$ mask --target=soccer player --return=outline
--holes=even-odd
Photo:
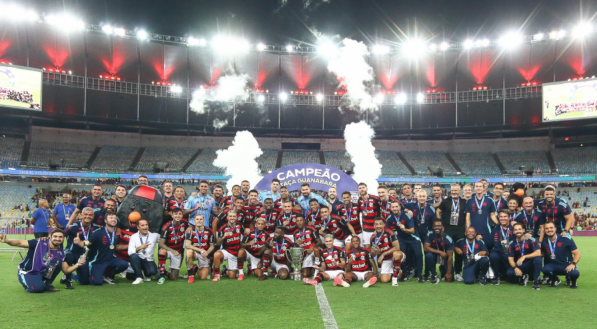
[[[351,224],[356,235],[362,238],[362,228],[359,216],[359,204],[351,202],[351,193],[345,190],[342,195],[343,204],[338,207],[338,213],[346,222]],[[344,243],[348,247],[351,241],[348,241]],[[348,248],[347,251],[351,251]],[[351,238],[350,236],[346,238]]]
[[[518,283],[525,287],[531,274],[533,277],[533,290],[540,290],[540,284],[539,277],[541,272],[542,262],[541,252],[539,243],[538,245],[534,238],[527,239],[525,236],[525,230],[523,224],[517,222],[513,226],[514,233],[517,238],[512,242],[510,242],[508,253],[508,260],[510,267],[507,271],[507,275],[512,283]]]
[[[278,212],[274,211],[273,206],[274,208],[274,201],[270,198],[266,198],[264,201],[264,206],[261,212],[256,215],[256,220],[260,219],[264,219],[265,225],[264,231],[269,235],[267,236],[273,237],[275,230],[276,225],[279,214]]]
[[[424,244],[425,258],[425,272],[431,274],[430,283],[434,284],[438,284],[443,277],[448,283],[452,282],[454,243],[452,238],[444,232],[444,228],[441,220],[433,220],[433,234],[430,234],[426,239]],[[440,266],[440,275],[438,278],[436,267],[438,263]]]
[[[425,282],[422,276],[423,258],[421,247],[421,239],[416,235],[414,222],[412,217],[406,212],[402,210],[402,203],[399,201],[391,201],[391,209],[392,213],[386,222],[386,227],[397,234],[397,236],[400,246],[400,250],[405,254],[406,260],[413,258],[415,263],[414,274],[417,277],[420,284]],[[411,272],[412,263],[406,261],[401,264],[404,281],[408,281],[410,277],[407,273]]]
[[[243,198],[238,198],[234,200],[234,208],[230,208],[226,207],[220,214],[219,216],[215,218],[212,224],[212,230],[217,233],[221,227],[227,224],[228,218],[228,213],[232,211],[236,212],[236,222],[242,226],[245,221],[246,214],[244,211],[245,206],[245,202]]]
[[[262,203],[264,202],[266,198],[270,198],[274,200],[280,199],[281,195],[279,191],[280,189],[280,182],[277,178],[273,178],[270,185],[271,190],[269,191],[265,191],[260,194],[258,198],[258,201]]]
[[[237,217],[235,211],[230,211],[227,213],[228,219],[227,225],[221,227],[218,232],[216,245],[222,247],[214,255],[214,277],[211,282],[218,282],[220,279],[220,268],[221,264],[224,260],[228,260],[228,270],[225,274],[231,279],[235,279],[237,271],[238,273],[238,280],[240,281],[244,280],[243,266],[246,255],[245,250],[241,248],[241,241],[243,233],[245,230],[242,226],[236,222]]]
[[[333,235],[335,239],[334,242],[334,246],[344,249],[346,243],[349,245],[348,249],[350,250],[350,244],[349,239],[352,235],[356,235],[354,229],[351,224],[347,222],[344,218],[336,215],[332,215],[328,207],[322,206],[321,211],[322,226],[319,232],[320,236],[324,236],[329,233]]]
[[[223,202],[225,206],[231,209],[234,208],[234,201],[239,198],[243,199],[240,195],[241,191],[239,185],[233,185],[231,189],[231,195],[223,198]]]
[[[486,275],[489,267],[488,250],[483,240],[477,240],[477,233],[473,226],[467,228],[464,239],[457,241],[454,249],[456,253],[463,255],[465,262],[463,272],[463,279],[465,284],[474,284],[475,280],[478,279],[481,285],[487,285],[487,280]]]
[[[250,182],[247,180],[243,180],[241,183],[241,190],[240,197],[242,197],[245,201],[248,200],[250,189]]]
[[[94,212],[92,208],[87,207],[82,210],[82,220],[74,223],[69,226],[64,230],[64,234],[67,240],[67,243],[64,260],[68,265],[72,266],[78,263],[79,259],[85,252],[84,248],[79,246],[80,241],[85,241],[89,239],[90,234],[101,228],[97,225],[92,223]],[[65,289],[74,289],[72,284],[71,273],[64,275],[61,281],[61,284],[65,284]],[[89,276],[88,270],[88,266],[83,266],[78,268],[77,269],[77,276]]]
[[[39,199],[38,203],[38,207],[31,216],[31,224],[35,225],[33,226],[34,238],[49,237],[49,228],[51,217],[51,215],[48,209],[49,204],[46,199]]]
[[[173,197],[173,185],[171,181],[167,180],[165,181],[164,181],[162,185],[163,195],[163,203],[165,206],[168,202],[168,198],[169,199]]]
[[[296,218],[297,231],[294,234],[295,247],[303,248],[304,254],[301,270],[302,277],[309,277],[314,274],[313,271],[314,264],[319,266],[320,254],[319,246],[321,243],[318,231],[314,227],[307,225],[304,217],[299,214]]]
[[[397,199],[393,198],[389,196],[387,191],[387,187],[383,185],[379,185],[381,186],[378,186],[378,196],[380,200],[380,205],[381,217],[384,221],[389,217],[391,213],[390,206],[390,202]]]
[[[466,219],[466,200],[460,196],[460,185],[454,183],[451,187],[450,196],[445,199],[437,210],[437,218],[441,219],[445,233],[452,238],[453,241],[457,241],[464,238]],[[454,279],[457,281],[463,281],[461,273],[463,262],[462,255],[455,253],[454,258]]]
[[[564,199],[556,198],[555,195],[555,188],[551,187],[546,187],[544,191],[544,199],[540,200],[537,205],[538,209],[542,211],[545,217],[545,222],[554,222],[558,234],[563,236],[568,234],[574,223],[574,216],[569,205]],[[543,241],[543,235],[541,235],[538,241]]]
[[[254,221],[258,213],[261,212],[263,206],[261,202],[258,201],[258,192],[255,190],[251,190],[249,193],[248,198],[243,209],[245,215],[245,219],[243,223],[242,223],[245,229],[245,235],[248,234],[249,230],[254,229]]]
[[[266,244],[267,252],[272,260],[271,262],[272,274],[275,272],[276,277],[281,280],[286,280],[289,276],[289,269],[288,260],[286,256],[286,251],[294,246],[294,242],[287,238],[288,235],[283,226],[277,226],[273,238],[270,237]],[[264,261],[263,271],[264,275],[259,279],[260,281],[267,279],[266,275],[269,269],[270,265],[269,263]]]
[[[379,217],[374,220],[375,233],[371,238],[370,244],[371,246],[371,257],[377,257],[377,265],[381,270],[380,274],[381,283],[387,283],[392,281],[392,286],[398,286],[398,277],[400,273],[400,268],[405,257],[402,251],[400,251],[400,245],[396,238],[395,234],[390,230],[385,227],[385,223],[381,217]]]
[[[500,285],[500,278],[505,278],[509,266],[508,257],[509,244],[515,239],[512,226],[510,225],[509,214],[507,210],[503,209],[499,211],[499,219],[500,225],[497,226],[492,230],[490,242],[488,249],[492,249],[489,254],[490,264],[491,267],[495,276],[491,283],[494,285]]]
[[[507,203],[508,203],[502,196],[504,192],[504,184],[499,182],[494,185],[493,196],[492,198],[491,198],[494,203],[496,211],[498,211],[502,209],[507,207]]]
[[[225,198],[223,194],[224,189],[222,185],[218,184],[213,187],[213,192],[212,197],[214,200],[216,204],[216,208],[214,210],[215,216],[219,215],[225,206]]]
[[[117,206],[117,210],[118,209],[124,200],[125,196],[126,198],[127,192],[126,187],[122,185],[116,185],[115,193],[112,197],[113,200],[116,201]]]
[[[217,206],[215,200],[208,194],[208,190],[209,186],[207,181],[202,180],[199,185],[199,194],[194,198],[187,201],[190,203],[189,209],[194,209],[194,211],[189,217],[189,223],[194,226],[194,219],[195,215],[199,214],[203,215],[205,221],[205,225],[210,226],[211,219],[211,215],[215,213]]]
[[[325,200],[319,195],[311,192],[310,185],[307,183],[303,183],[301,186],[301,195],[297,200],[296,202],[300,205],[303,214],[306,214],[310,208],[309,206],[311,198],[312,199],[316,199],[320,204],[321,205],[325,205],[329,206],[328,202]]]
[[[323,224],[321,217],[320,210],[320,206],[318,200],[312,198],[309,202],[310,209],[305,216],[308,223],[308,225],[312,226],[318,231],[322,228]]]
[[[520,213],[519,210],[519,206],[517,198],[513,198],[507,201],[507,209],[509,216],[510,223],[513,224]],[[500,211],[497,209],[496,209],[496,210]]]
[[[101,196],[103,192],[102,190],[102,186],[96,183],[91,190],[91,196],[83,197],[79,202],[77,208],[72,214],[67,225],[68,226],[72,224],[77,218],[77,217],[82,210],[87,207],[94,209],[94,219],[93,223],[100,226],[104,226],[104,219],[105,213],[104,209],[105,201]]]
[[[369,248],[368,244],[371,240],[371,237],[374,233],[374,222],[375,218],[381,216],[381,200],[376,196],[368,194],[368,186],[364,183],[359,183],[358,187],[359,195],[358,203],[359,207],[359,212],[361,216],[362,220],[363,238],[364,247]]]
[[[467,201],[466,210],[467,213],[466,218],[466,227],[474,227],[478,235],[478,238],[483,238],[485,245],[490,245],[491,222],[498,224],[498,221],[496,217],[496,211],[494,203],[483,193],[483,181],[479,181],[475,183],[475,189],[476,195]]]
[[[280,190],[280,198],[276,200],[274,200],[274,210],[280,214],[283,210],[283,206],[284,202],[289,201],[292,203],[292,208],[297,211],[301,211],[301,207],[295,200],[290,197],[289,198],[289,193],[287,187],[282,187]]]
[[[397,190],[394,188],[390,188],[388,191],[389,196],[393,198],[398,200],[399,196],[398,197]]]
[[[416,228],[415,232],[423,243],[428,235],[432,230],[433,221],[438,218],[436,216],[436,211],[434,207],[426,202],[427,198],[427,194],[425,190],[421,190],[416,194],[417,200],[417,206],[413,212],[413,216]]]
[[[52,218],[57,227],[64,230],[67,226],[70,216],[76,208],[76,206],[70,203],[70,196],[67,192],[62,195],[62,203],[55,206],[52,213]]]
[[[542,234],[544,227],[544,214],[538,209],[534,208],[534,201],[532,197],[525,197],[523,200],[523,209],[516,218],[515,221],[517,223],[521,223],[525,229],[525,239],[536,238],[534,239],[539,239]],[[542,240],[537,243],[541,244]]]
[[[160,277],[158,280],[158,284],[163,284],[167,277],[175,282],[178,278],[182,261],[185,236],[185,232],[188,224],[184,221],[182,221],[183,215],[182,209],[178,208],[173,210],[172,211],[172,221],[167,222],[162,228],[162,234],[159,243],[160,249],[158,253],[158,268]],[[167,259],[170,259],[170,273],[167,273],[165,267]]]
[[[183,210],[183,218],[187,218],[192,213],[200,209],[200,205],[196,204],[194,208],[186,209],[188,205],[186,202],[185,195],[186,192],[182,186],[178,186],[174,189],[174,193],[172,197],[168,199],[166,204],[164,208],[164,224],[172,220],[171,214],[174,209],[179,209]]]
[[[257,278],[261,278],[264,274],[262,268],[263,267],[262,258],[264,250],[263,248],[269,239],[269,234],[265,230],[265,219],[262,218],[258,218],[255,223],[255,228],[250,233],[243,236],[241,246],[246,252],[248,263],[248,276],[253,272]]]
[[[297,230],[297,226],[296,222],[297,220],[297,216],[302,214],[298,211],[293,210],[292,206],[292,202],[286,201],[283,206],[283,211],[278,217],[278,226],[285,226],[285,234],[286,232],[285,238],[290,239],[294,244],[294,235]]]
[[[404,208],[409,210],[414,211],[416,207],[417,201],[416,197],[412,195],[412,188],[410,184],[409,183],[405,183],[402,188],[403,198],[400,200],[404,206]]]
[[[542,253],[545,258],[549,257],[549,263],[544,266],[542,270],[544,276],[550,278],[551,283],[551,287],[556,287],[561,282],[557,275],[566,275],[566,284],[573,289],[577,289],[577,280],[580,275],[577,265],[581,257],[580,253],[576,246],[575,242],[571,239],[569,235],[558,235],[555,221],[547,221],[544,227],[547,237],[543,240],[542,247]]]
[[[436,209],[440,206],[441,202],[446,198],[443,195],[442,187],[439,185],[434,185],[432,188],[432,196],[431,196],[427,199],[427,203],[431,205]]]
[[[330,187],[328,191],[328,198],[327,200],[331,207],[330,208],[332,214],[335,215],[339,215],[337,208],[343,205],[343,201],[337,198],[337,189],[334,187]]]
[[[126,270],[130,266],[127,262],[115,256],[115,250],[128,250],[127,246],[119,244],[120,236],[116,229],[118,221],[116,214],[112,213],[106,215],[105,222],[106,226],[96,230],[90,234],[88,240],[79,242],[79,247],[89,246],[89,251],[87,257],[89,271],[89,275],[79,276],[78,280],[81,285],[101,285],[104,283],[111,284],[115,284],[114,276]]]
[[[200,280],[204,280],[208,278],[210,267],[213,260],[213,253],[215,250],[215,237],[211,228],[204,225],[204,217],[199,213],[195,218],[196,227],[194,226],[191,233],[185,233],[186,259],[188,278],[188,283],[190,284],[194,283],[196,273],[198,273]],[[193,265],[196,260],[198,265]]]
[[[316,286],[323,280],[329,281],[330,280],[334,280],[338,277],[341,282],[344,278],[344,269],[346,265],[346,258],[342,249],[334,246],[334,238],[332,234],[327,234],[324,239],[325,248],[321,252],[320,260],[323,260],[323,262],[320,261],[320,265],[314,265],[314,268],[319,272],[312,281],[306,277],[303,278],[303,282]],[[333,285],[338,285],[335,281]]]
[[[85,258],[78,259],[76,264],[70,266],[64,261],[65,255],[62,246],[64,239],[64,234],[62,230],[56,229],[52,233],[48,239],[14,240],[8,239],[5,233],[0,234],[0,242],[7,244],[14,247],[28,248],[27,256],[18,264],[18,279],[28,293],[56,292],[60,290],[51,285],[61,271],[66,274],[70,274],[79,268],[85,265]],[[48,278],[45,274],[52,275]],[[45,272],[49,269],[49,273]]]
[[[351,242],[352,248],[351,252],[347,257],[348,264],[347,265],[347,271],[345,281],[338,277],[336,277],[335,282],[338,285],[349,287],[351,282],[365,281],[364,288],[368,288],[377,282],[378,271],[374,261],[369,252],[366,248],[361,248],[361,242],[359,236],[353,236]]]
[[[149,232],[149,225],[147,219],[140,219],[138,222],[138,232],[133,234],[130,238],[128,245],[128,253],[130,266],[132,267],[135,277],[135,279],[132,284],[137,285],[146,281],[150,281],[152,276],[156,275],[158,271],[154,259],[155,248],[159,243],[161,234]]]

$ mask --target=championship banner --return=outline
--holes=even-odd
[[[339,196],[344,191],[354,192],[358,190],[358,183],[348,175],[342,171],[336,168],[324,165],[311,163],[305,163],[301,164],[295,164],[280,168],[265,176],[254,188],[260,192],[270,190],[271,181],[276,177],[280,182],[280,187],[287,187],[289,191],[300,190],[302,183],[309,183],[311,190],[328,191],[330,187],[336,187]]]

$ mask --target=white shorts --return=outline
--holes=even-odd
[[[307,256],[303,259],[302,266],[302,268],[307,268],[311,267],[312,268],[314,264],[314,258],[315,260],[314,254],[313,252]]]
[[[131,267],[129,263],[129,266],[125,272],[128,273],[134,273],[134,271],[132,267]]]
[[[341,270],[334,270],[332,271],[325,271],[324,273],[328,275],[329,277],[329,281],[333,280],[340,274],[345,272]]]
[[[260,269],[259,264],[261,261],[261,259],[253,256],[248,251],[246,252],[248,263],[249,268],[253,270],[258,269]]]
[[[353,273],[358,277],[357,281],[365,281],[365,277],[367,273],[371,273],[371,271],[364,272],[360,272],[354,271],[356,272],[351,272]]]
[[[233,255],[224,249],[219,250],[222,252],[224,256],[223,260],[227,260],[228,262],[228,267],[227,265],[228,270],[236,271],[238,263],[237,262],[237,256]]]
[[[211,262],[209,258],[207,258],[204,260],[201,254],[195,251],[194,253],[195,255],[195,259],[197,260],[198,266],[199,269],[204,268],[209,268]]]
[[[375,231],[373,232],[367,232],[363,231],[361,237],[361,246],[368,245],[372,244],[371,243],[371,238],[375,233],[376,235]]]
[[[288,271],[290,271],[287,265],[278,263],[274,260],[272,258],[271,266],[272,270],[276,272],[279,272],[279,270],[284,269],[285,269]]]
[[[169,269],[180,270],[181,265],[182,261],[182,254],[180,254],[177,256],[175,256],[172,252],[168,251],[167,252],[167,259],[170,259],[170,264]]]
[[[344,243],[346,244],[351,243],[351,240],[353,235],[349,235],[345,240]],[[361,247],[363,244],[363,232],[360,233],[356,235],[361,239]]]
[[[393,274],[393,259],[391,260],[384,260],[382,263],[380,274]]]
[[[294,235],[284,235],[285,238],[287,238],[293,242],[294,242]]]
[[[345,241],[340,240],[336,239],[334,239],[333,244],[333,246],[338,247],[342,249],[344,249],[345,245]]]

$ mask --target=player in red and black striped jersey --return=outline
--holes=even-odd
[[[182,221],[188,222],[188,215],[197,209],[185,209],[185,205],[186,201],[185,196],[185,191],[183,187],[177,186],[174,191],[174,195],[166,200],[166,203],[164,209],[164,224],[172,220],[171,214],[173,210],[178,208],[183,210],[183,217]]]
[[[158,253],[158,269],[161,277],[158,281],[158,284],[162,284],[165,280],[166,272],[165,265],[166,259],[170,259],[170,274],[167,276],[172,280],[177,280],[182,260],[182,255],[184,247],[185,232],[188,224],[182,220],[183,210],[178,208],[171,211],[173,220],[165,224],[162,228],[161,232],[162,232],[159,244],[160,249]]]
[[[333,235],[335,239],[334,242],[334,246],[344,249],[345,244],[347,243],[347,239],[353,235],[356,235],[353,228],[351,224],[346,222],[341,216],[332,215],[328,207],[326,206],[322,206],[321,209],[322,227],[319,232],[321,236],[324,236],[327,232]],[[348,240],[348,245],[347,249],[350,250],[350,240]]]
[[[284,202],[289,201],[292,203],[292,208],[297,211],[301,211],[301,207],[300,206],[296,201],[296,200],[290,197],[289,198],[289,193],[287,187],[281,187],[280,192],[280,198],[276,200],[274,200],[274,210],[280,214],[283,210],[283,206]]]
[[[286,232],[284,226],[277,226],[273,238],[269,238],[265,246],[268,250],[265,252],[272,258],[271,266],[272,270],[272,274],[277,273],[276,277],[281,280],[287,279],[289,276],[289,263],[286,255],[286,251],[294,246],[294,242],[287,238]],[[270,268],[270,263],[264,261],[263,268],[263,273],[266,274]],[[268,277],[264,275],[259,279],[262,280]]]
[[[385,221],[379,217],[375,219],[375,233],[371,238],[370,244],[371,246],[371,256],[373,257],[377,256],[377,263],[379,268],[381,268],[381,282],[384,283],[390,282],[391,277],[393,286],[398,286],[398,278],[404,255],[400,250],[400,245],[394,233],[389,229],[385,228]]]
[[[257,215],[263,208],[263,204],[258,201],[258,192],[255,190],[250,190],[247,201],[245,203],[243,210],[246,214],[245,219],[242,223],[245,229],[249,228],[250,229],[254,229],[254,221]]]
[[[232,195],[223,197],[222,202],[224,207],[230,208],[230,209],[234,208],[234,200],[241,198],[240,193],[241,193],[240,186],[238,185],[233,185],[231,189],[231,194]]]
[[[198,273],[201,280],[207,279],[211,263],[213,259],[213,253],[215,249],[215,237],[211,228],[204,226],[205,220],[203,214],[197,214],[194,219],[195,225],[190,233],[189,232],[185,233],[186,259],[188,277],[188,283],[193,283],[195,275]],[[196,260],[199,265],[193,265]]]
[[[347,271],[345,281],[337,278],[333,281],[338,285],[349,287],[351,282],[355,281],[365,281],[364,288],[367,288],[377,282],[377,267],[368,249],[361,247],[361,242],[359,236],[353,236],[351,240],[352,249],[350,253],[346,255],[348,263],[347,266]]]
[[[129,245],[130,237],[137,231],[136,227],[134,232],[128,230],[120,229],[121,235],[119,243],[119,245],[124,245],[128,247],[128,243]],[[120,258],[126,261],[126,262],[130,262],[129,254],[128,253],[128,249],[117,249],[115,253],[115,256]]]
[[[318,275],[312,280],[303,277],[303,281],[307,284],[316,285],[325,280],[333,280],[337,277],[339,277],[341,281],[344,277],[344,269],[346,265],[345,261],[346,257],[342,249],[334,246],[334,238],[332,234],[327,234],[324,239],[325,248],[320,251],[320,266],[314,265],[314,268],[319,271]]]
[[[382,185],[381,185],[379,186],[378,187],[378,195],[380,199],[380,206],[381,216],[380,216],[384,221],[389,217],[391,213],[390,206],[391,201],[398,201],[398,199],[393,197],[389,196],[388,191],[386,186]]]
[[[374,232],[374,222],[375,218],[379,217],[381,212],[381,200],[376,196],[368,194],[368,189],[366,183],[361,183],[358,185],[359,195],[358,203],[359,205],[359,212],[362,218],[363,234],[363,241],[361,241],[364,245],[365,248],[368,248],[371,237]]]
[[[244,276],[243,269],[246,253],[244,249],[241,249],[241,244],[242,236],[245,230],[241,225],[236,223],[237,217],[235,211],[228,211],[227,216],[228,222],[226,226],[222,226],[218,232],[216,245],[223,247],[214,254],[214,278],[211,282],[218,282],[220,279],[220,268],[221,264],[224,260],[228,260],[228,271],[227,275],[230,279],[234,279],[238,270],[238,280],[240,281],[244,280]]]
[[[245,250],[247,254],[249,275],[253,272],[259,278],[263,277],[262,265],[262,258],[263,254],[267,248],[266,245],[267,240],[269,240],[269,234],[265,230],[265,219],[259,217],[255,222],[255,228],[248,235],[244,235],[240,246]]]
[[[236,214],[236,223],[242,225],[245,221],[246,213],[243,211],[245,202],[241,197],[235,200],[234,208],[230,208],[226,207],[217,217],[215,217],[212,223],[212,230],[217,233],[221,227],[227,225],[228,217],[228,213],[233,210]]]
[[[274,237],[273,236],[279,215],[280,214],[273,209],[273,200],[270,198],[266,198],[264,201],[264,206],[263,210],[256,215],[256,220],[261,218],[265,220],[265,226],[264,230],[270,237]]]
[[[309,200],[309,205],[310,209],[307,213],[305,217],[308,225],[313,227],[318,231],[322,228],[323,224],[323,223],[321,219],[321,214],[319,202],[317,199],[313,199]]]
[[[284,236],[294,242],[294,234],[297,230],[296,219],[298,215],[302,216],[302,213],[293,209],[292,207],[292,203],[287,201],[283,206],[283,211],[278,217],[278,226],[285,226],[285,233],[287,234]]]
[[[225,198],[226,198],[223,194],[223,186],[219,184],[218,184],[213,187],[213,194],[211,195],[215,202],[216,206],[213,212],[217,215],[219,215],[224,208],[225,206]]]
[[[338,211],[339,215],[345,219],[349,223],[350,223],[353,228],[355,233],[360,236],[362,235],[362,228],[359,216],[359,204],[351,202],[351,193],[345,190],[342,194],[343,205],[338,207]]]
[[[320,248],[318,247],[321,243],[318,231],[314,227],[307,225],[305,218],[301,215],[297,215],[296,221],[297,225],[297,230],[294,234],[294,238],[295,246],[304,249],[304,255],[301,272],[303,277],[308,277],[312,275],[314,265],[319,265]]]

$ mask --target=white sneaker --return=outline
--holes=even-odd
[[[119,276],[122,278],[126,278],[126,272],[122,272],[118,274],[120,275]]]
[[[462,282],[463,280],[463,276],[462,278],[461,274],[456,274],[454,277],[456,281]]]
[[[151,281],[151,277],[145,277],[144,280],[144,282],[150,282]]]
[[[396,277],[392,277],[392,286],[399,286],[398,282],[398,278]]]
[[[137,285],[144,282],[143,278],[136,278],[132,284],[135,285]]]

